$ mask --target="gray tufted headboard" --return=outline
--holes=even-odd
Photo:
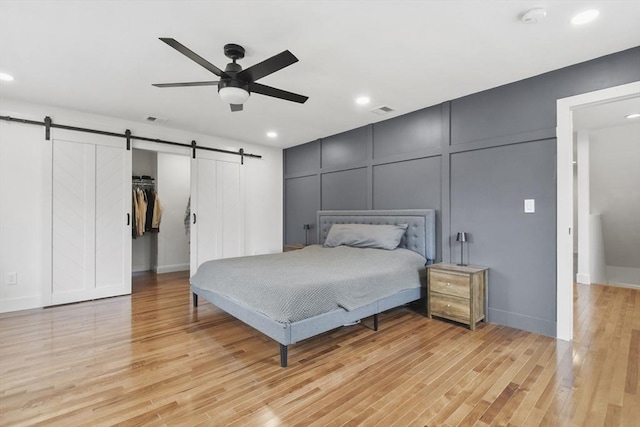
[[[317,211],[318,243],[323,245],[332,224],[386,224],[390,225],[409,224],[399,247],[413,250],[432,262],[436,259],[436,211],[432,209],[409,209],[405,210],[371,210]]]

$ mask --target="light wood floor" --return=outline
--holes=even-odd
[[[289,347],[289,368],[279,368],[278,344],[202,300],[199,308],[192,308],[185,273],[137,277],[133,295],[46,309],[30,310],[0,315],[0,423],[4,425],[160,425],[301,426],[356,425],[406,426],[505,425],[528,426],[639,426],[640,416],[639,354],[640,350],[640,291],[606,286],[577,286],[575,296],[575,341],[570,343],[493,324],[482,324],[475,332],[435,319],[431,320],[405,307],[381,315],[378,333],[360,325],[342,328]]]

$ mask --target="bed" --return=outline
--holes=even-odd
[[[198,306],[198,297],[202,297],[226,312],[280,343],[280,360],[282,368],[288,365],[287,346],[327,331],[373,316],[374,331],[378,329],[378,313],[424,298],[426,282],[424,264],[434,262],[436,255],[435,232],[436,214],[434,209],[420,210],[322,211],[317,212],[318,244],[300,250],[283,253],[209,261],[202,264],[191,279],[194,308]],[[406,227],[396,250],[389,250],[340,246],[329,248],[323,246],[329,235],[331,241],[335,235],[329,233],[334,225],[359,224]],[[270,293],[279,297],[270,299]]]

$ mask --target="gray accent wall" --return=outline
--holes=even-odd
[[[313,224],[311,236],[315,239],[315,209],[388,209],[431,208],[437,210],[438,261],[459,262],[460,248],[454,237],[458,231],[467,231],[472,239],[465,248],[465,256],[471,263],[490,267],[488,321],[552,336],[556,334],[556,100],[562,98],[640,80],[640,47],[631,49],[471,95],[284,150],[285,244],[304,243],[303,223]],[[523,214],[524,199],[535,199],[535,214]]]
[[[290,242],[305,243],[305,232],[303,225],[308,224],[313,228],[308,232],[309,244],[316,243],[315,235],[316,231],[315,223],[317,210],[321,210],[320,205],[320,184],[318,175],[306,176],[288,179],[284,181],[284,197],[285,205],[284,214],[288,221],[284,223],[284,232]]]
[[[321,189],[322,210],[363,210],[367,209],[367,200],[366,196],[367,180],[367,168],[358,168],[349,170],[326,173],[321,175]]]

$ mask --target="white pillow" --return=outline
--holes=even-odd
[[[407,224],[391,225],[349,224],[333,224],[324,243],[324,247],[334,247],[342,245],[364,248],[377,248],[381,249],[392,250],[397,248],[408,226]]]

